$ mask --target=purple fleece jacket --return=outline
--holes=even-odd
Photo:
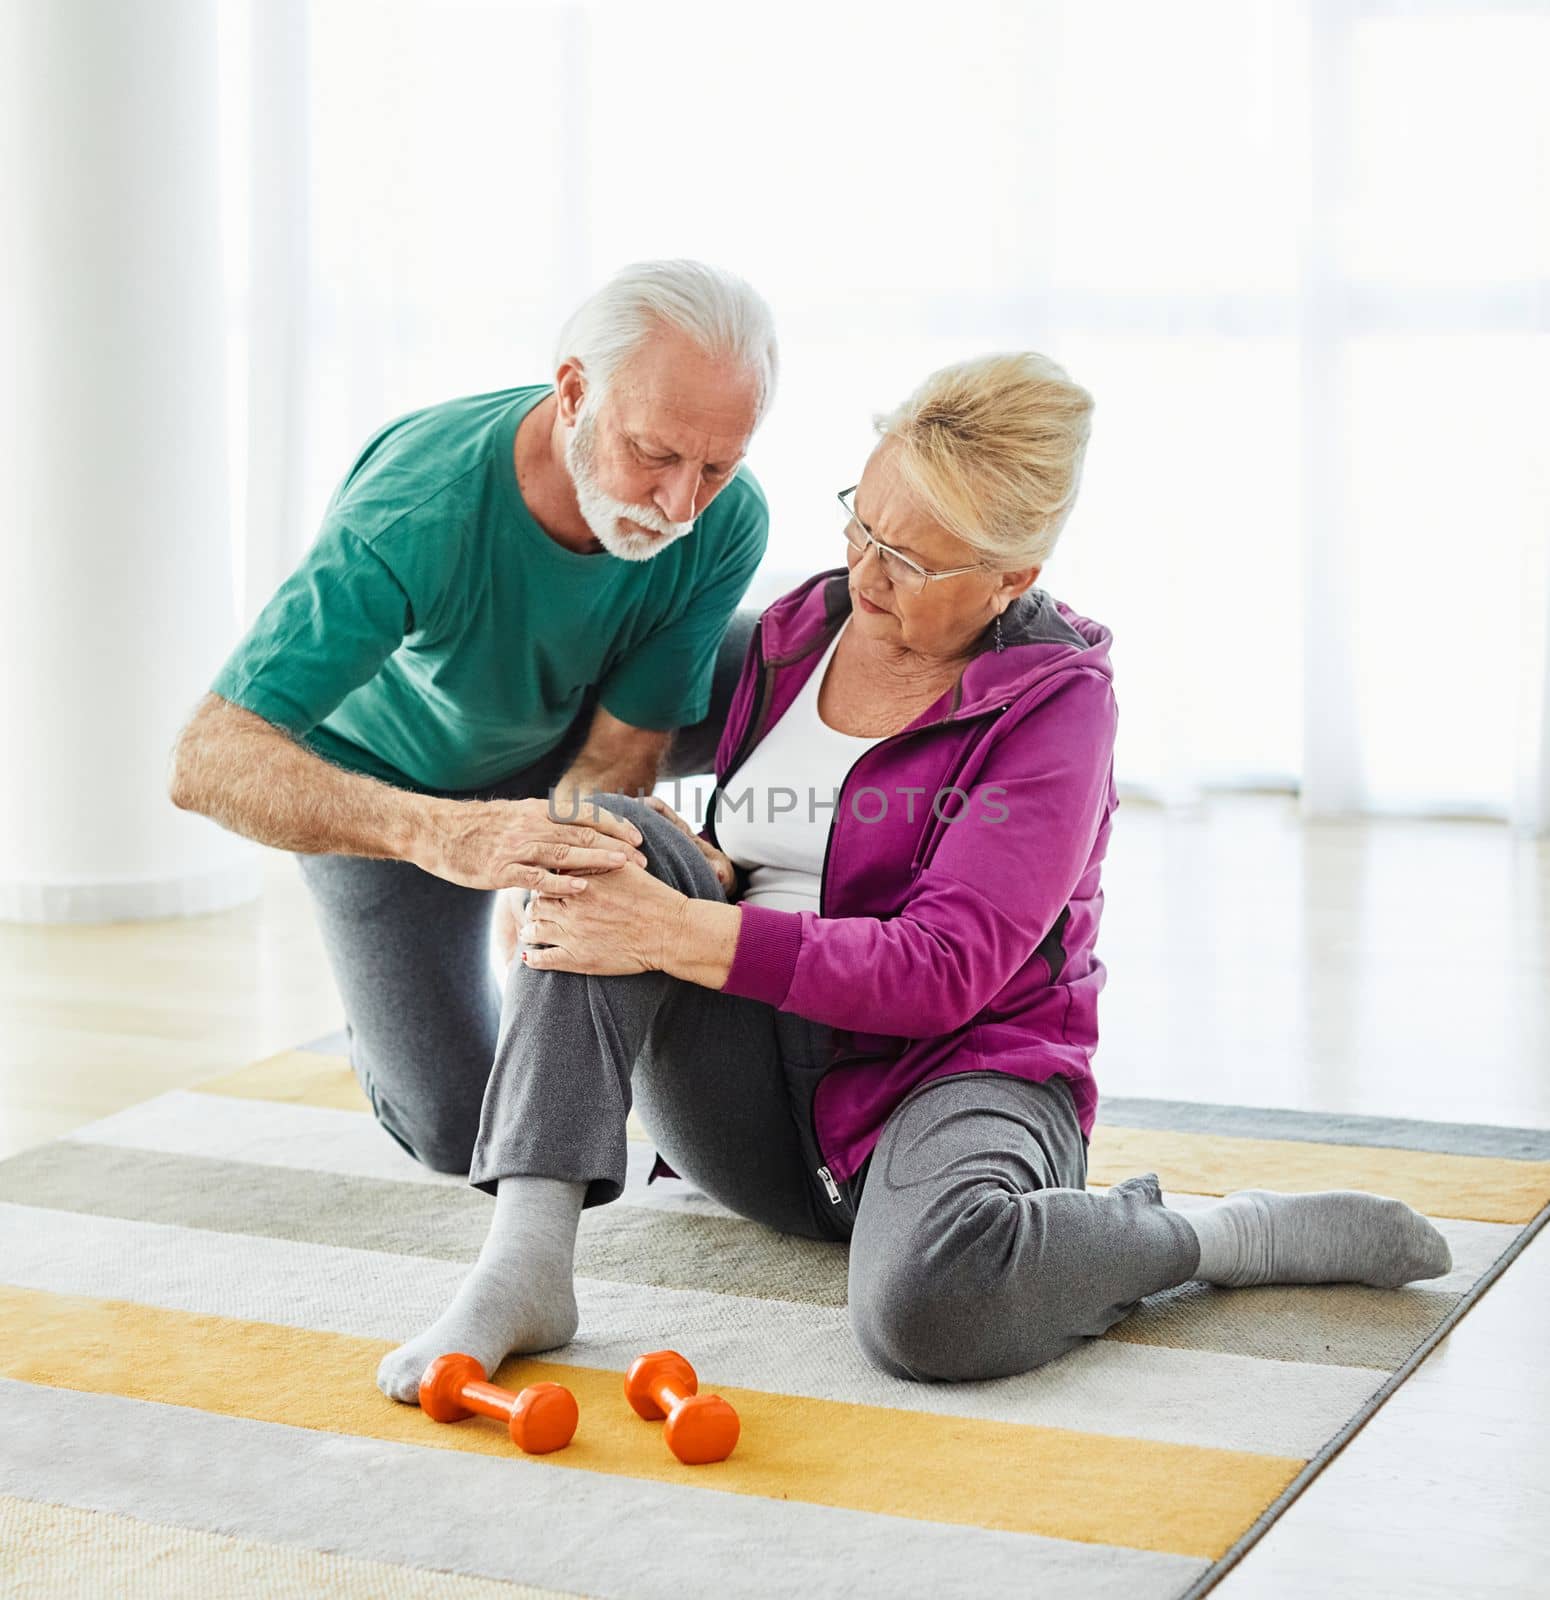
[[[1107,975],[1094,947],[1103,899],[1099,877],[1117,799],[1112,764],[1117,715],[1109,657],[1110,631],[1033,588],[1003,614],[1000,654],[990,632],[953,687],[903,729],[864,751],[847,774],[832,813],[818,913],[746,906],[725,990],[832,1025],[835,1057],[817,1085],[813,1131],[835,1181],[858,1172],[899,1102],[929,1080],[964,1072],[999,1071],[1034,1080],[1067,1076],[1084,1138],[1091,1133],[1099,1097],[1090,1064],[1097,1041],[1097,1000]],[[738,801],[737,769],[790,705],[851,608],[845,570],[820,573],[770,605],[756,626],[716,756],[717,789],[703,835],[714,842],[716,812]],[[659,1154],[652,1176],[672,1173]]]

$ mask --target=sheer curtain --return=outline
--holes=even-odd
[[[780,319],[785,369],[781,396],[751,455],[772,502],[771,548],[751,600],[841,559],[833,491],[856,478],[872,441],[870,419],[938,364],[997,347],[1045,350],[1097,397],[1081,501],[1040,583],[1114,630],[1121,790],[1182,801],[1216,786],[1294,789],[1308,817],[1363,812],[1480,815],[1550,829],[1550,94],[1550,10],[1543,5],[1288,3],[1284,0],[1189,0],[1176,6],[964,0],[927,18],[876,5],[502,4],[455,0],[232,0],[226,15],[227,152],[240,493],[235,519],[245,620],[309,542],[326,498],[365,436],[385,418],[447,396],[549,377],[553,331],[579,297],[626,260],[685,253],[733,265],[765,291]]]

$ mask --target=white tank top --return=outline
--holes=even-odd
[[[856,736],[837,731],[821,720],[817,699],[832,656],[849,622],[847,618],[790,706],[730,779],[716,805],[716,829],[721,848],[738,865],[749,870],[749,884],[741,902],[786,910],[818,912],[821,876],[837,791],[853,762],[883,736]]]

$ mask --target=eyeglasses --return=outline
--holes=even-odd
[[[848,543],[864,556],[869,548],[876,548],[883,571],[889,582],[907,593],[919,594],[930,581],[982,570],[978,564],[934,571],[929,571],[898,551],[876,540],[860,521],[854,509],[854,497],[859,484],[839,492],[837,498],[848,515],[844,530]]]

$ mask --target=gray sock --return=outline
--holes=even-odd
[[[1212,1207],[1182,1212],[1200,1238],[1201,1256],[1194,1276],[1209,1283],[1235,1287],[1272,1283],[1358,1282],[1380,1287],[1396,1287],[1414,1280],[1441,1276],[1452,1269],[1448,1241],[1426,1218],[1402,1201],[1358,1191],[1343,1190],[1298,1194],[1248,1189],[1235,1191]]]
[[[442,1353],[464,1352],[478,1359],[490,1379],[508,1354],[547,1350],[570,1342],[579,1324],[573,1281],[575,1240],[587,1184],[535,1176],[500,1178],[490,1231],[477,1260],[445,1313],[427,1331],[384,1356],[377,1373],[378,1388],[396,1400],[417,1405],[419,1382],[427,1366]]]

